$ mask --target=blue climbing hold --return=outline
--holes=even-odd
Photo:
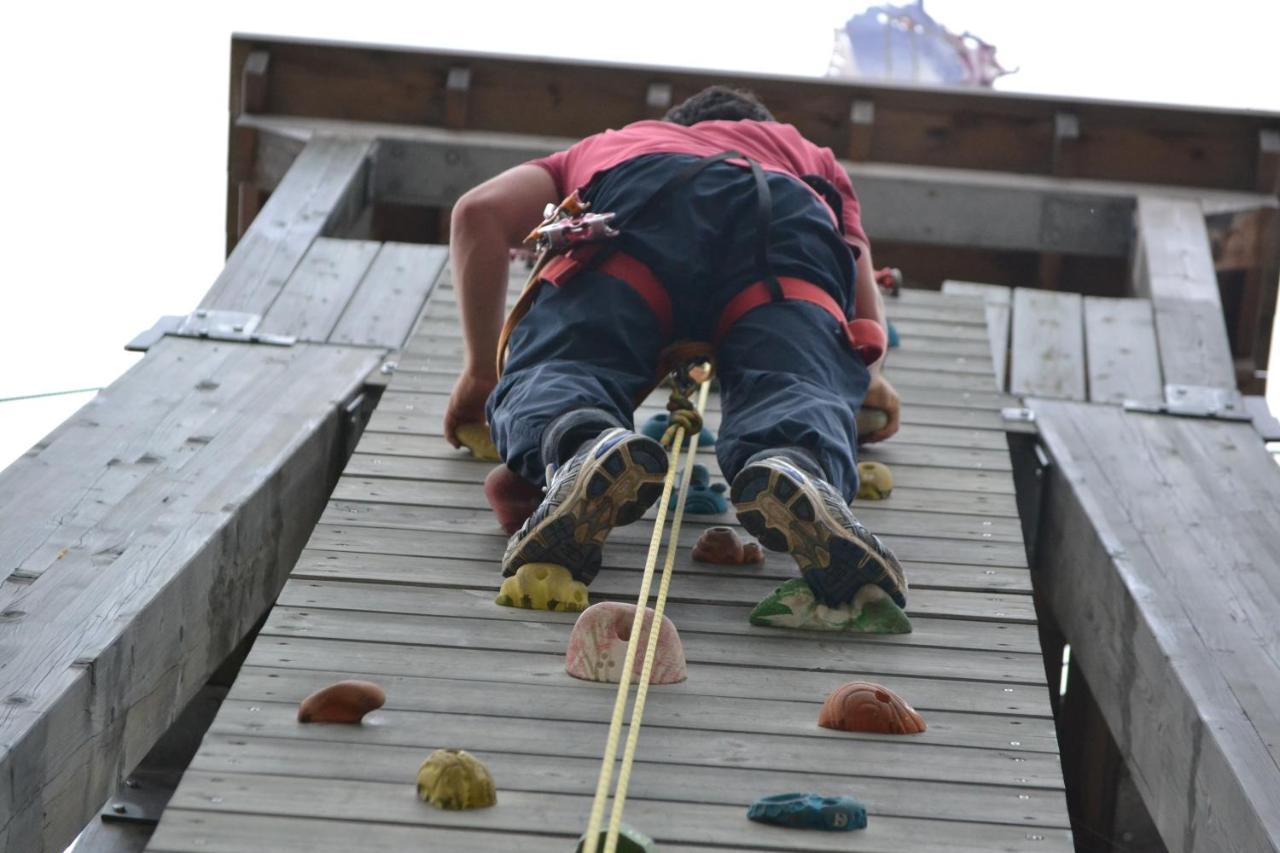
[[[900,336],[894,324],[890,320],[887,324],[888,348],[897,348],[900,344]]]
[[[705,465],[695,464],[692,473],[685,506],[685,515],[720,515],[728,512],[729,507],[725,495],[728,487],[723,483],[711,484],[709,472]],[[669,508],[669,513],[673,513],[677,502],[673,500]]]
[[[865,828],[867,824],[866,809],[862,804],[848,796],[825,797],[816,794],[789,793],[764,797],[758,800],[749,807],[747,815],[750,820],[791,828],[804,828],[831,831],[846,831]]]
[[[662,437],[669,426],[669,414],[664,412],[651,416],[640,429],[643,434],[657,441],[661,441]],[[714,447],[716,442],[716,434],[705,426],[698,434],[700,448],[708,449]]]

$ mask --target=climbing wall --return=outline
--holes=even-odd
[[[889,636],[821,634],[749,626],[748,611],[795,572],[789,557],[769,552],[764,565],[728,567],[692,562],[688,549],[707,526],[735,523],[732,515],[685,518],[667,612],[683,639],[689,678],[651,690],[625,812],[626,822],[655,837],[662,850],[1071,850],[1058,755],[1007,454],[981,299],[908,291],[887,306],[902,338],[887,371],[904,400],[904,425],[897,438],[864,454],[891,467],[896,485],[888,500],[855,504],[858,516],[893,547],[908,570],[913,633]],[[586,825],[616,691],[613,686],[574,679],[565,673],[565,647],[577,615],[497,607],[498,563],[505,543],[480,490],[489,466],[451,448],[441,436],[441,416],[462,356],[453,290],[441,282],[322,519],[151,842],[152,851],[542,850],[570,851]],[[905,736],[838,732],[817,726],[822,701],[837,687],[855,680],[873,680],[902,694],[927,720],[926,732]],[[498,788],[495,808],[448,812],[417,800],[414,780],[423,759],[439,748],[465,748],[488,765]],[[747,821],[746,808],[760,796],[793,791],[854,796],[868,807],[869,827],[848,834],[790,830]],[[298,724],[297,702],[320,687],[347,677],[373,680],[386,690],[386,704],[358,725]],[[593,601],[633,601],[651,528],[643,522],[615,531],[605,548],[605,567],[589,590]],[[718,428],[719,409],[713,396],[707,423]],[[699,454],[719,482],[713,451]],[[656,397],[637,420],[661,409]]]

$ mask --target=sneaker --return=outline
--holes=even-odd
[[[502,561],[503,576],[511,576],[524,564],[544,562],[565,566],[575,579],[588,584],[599,570],[603,543],[613,527],[634,523],[661,496],[669,458],[659,442],[621,427],[607,430],[582,449],[550,477],[546,497],[522,526],[511,536]]]
[[[768,549],[791,554],[818,601],[832,608],[850,602],[862,586],[876,583],[901,607],[905,607],[906,580],[902,566],[888,548],[856,519],[851,510],[834,488],[823,480],[802,471],[782,457],[774,456],[747,465],[732,482],[731,495],[740,523]]]

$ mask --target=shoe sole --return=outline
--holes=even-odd
[[[794,558],[802,575],[820,601],[828,606],[837,606],[851,601],[859,589],[868,584],[878,585],[896,600],[904,595],[893,583],[891,571],[883,559],[849,532],[826,509],[821,497],[813,488],[781,471],[764,465],[752,465],[743,470],[732,484],[731,497],[741,525],[769,550],[788,553]]]
[[[566,566],[576,580],[589,584],[600,568],[603,544],[612,528],[634,523],[660,498],[668,466],[667,455],[657,443],[643,436],[633,436],[608,449],[604,456],[586,462],[574,489],[557,509],[530,531],[504,566],[503,576],[511,576],[524,564],[543,562]]]

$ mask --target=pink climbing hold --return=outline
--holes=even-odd
[[[635,615],[636,605],[613,602],[601,602],[589,607],[578,617],[570,637],[566,659],[566,671],[578,679],[619,683]],[[686,660],[678,633],[670,619],[664,616],[659,631],[657,648],[651,672],[651,684],[667,684],[681,682],[687,678]],[[645,651],[654,613],[647,607],[633,668],[633,676],[638,677],[641,673]]]
[[[540,504],[544,496],[542,490],[516,473],[505,465],[496,466],[487,476],[484,485],[485,495],[501,526],[508,535],[515,533]]]

